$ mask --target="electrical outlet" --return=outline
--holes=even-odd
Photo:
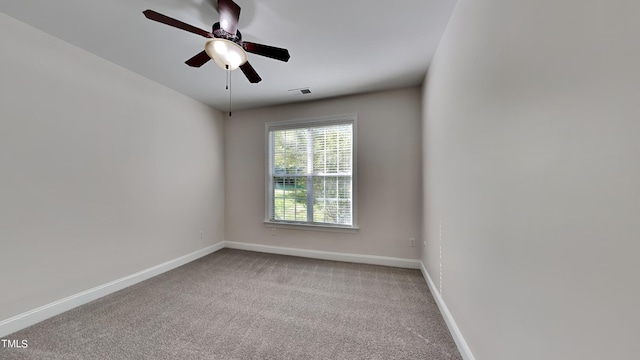
[[[277,234],[277,230],[276,228],[272,228],[271,231],[272,236],[276,236]]]
[[[199,233],[199,238],[202,239],[204,238],[204,231],[201,230]]]
[[[427,240],[423,241],[423,247],[426,248],[427,246],[427,242],[425,241]]]
[[[415,247],[416,243],[416,239],[414,238],[410,238],[409,241],[409,246],[411,247]]]

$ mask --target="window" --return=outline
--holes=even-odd
[[[266,124],[267,143],[266,206],[266,222],[273,224],[305,225],[319,227],[356,228],[356,191],[355,187],[356,169],[356,114],[338,117],[272,123]]]

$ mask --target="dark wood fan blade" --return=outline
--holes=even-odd
[[[192,67],[200,67],[206,63],[211,59],[204,49],[203,51],[194,56],[185,62],[188,65]]]
[[[246,63],[240,66],[240,68],[245,75],[251,83],[257,83],[261,81],[262,80],[255,70],[248,61]]]
[[[148,19],[152,20],[174,27],[205,37],[211,38],[215,37],[211,33],[180,21],[161,14],[152,10],[146,10],[142,12]]]
[[[233,35],[236,35],[237,29],[241,8],[236,3],[231,0],[218,0],[218,10],[220,18],[220,25],[222,29]]]
[[[249,42],[243,42],[243,48],[248,52],[267,57],[286,62],[290,59],[290,55],[287,49],[279,48],[261,44]]]

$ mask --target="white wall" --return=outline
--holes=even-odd
[[[415,236],[420,242],[421,230],[421,173],[420,88],[412,88],[317,101],[234,112],[225,122],[226,240],[305,249],[415,259],[419,258],[419,247],[408,247],[408,239]],[[361,229],[356,233],[343,233],[279,229],[276,236],[271,236],[271,229],[264,226],[265,176],[265,123],[285,120],[315,118],[350,113],[358,113],[358,225]]]
[[[432,278],[438,283],[441,264],[443,297],[477,360],[637,359],[640,348],[637,336],[640,332],[640,289],[637,278],[640,273],[640,140],[640,45],[640,3],[636,1],[571,1],[459,0],[426,78],[423,98],[425,235],[429,244],[423,259]]]
[[[223,132],[223,115],[219,112],[6,16],[0,13],[0,175],[0,320],[181,256],[223,240],[224,235]],[[205,230],[205,239],[199,239],[199,230]]]

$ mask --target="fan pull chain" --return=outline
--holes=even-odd
[[[231,72],[229,68],[229,65],[225,65],[227,71],[226,78],[226,90],[230,91],[229,92],[229,115],[231,118],[232,114],[232,105],[231,86]]]
[[[231,76],[232,78],[231,72],[232,71],[228,70],[229,76],[229,115],[231,118],[232,114],[232,100],[231,83]]]
[[[225,89],[228,90],[229,90],[229,66],[227,65],[225,65],[226,69],[226,81],[225,86],[226,84]]]

